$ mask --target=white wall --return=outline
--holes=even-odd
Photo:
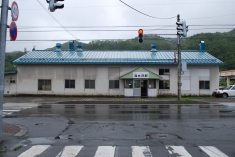
[[[119,89],[109,89],[109,74],[108,69],[111,67],[116,68],[120,68],[120,72],[119,77],[140,67],[145,68],[159,75],[159,69],[170,69],[170,75],[166,75],[162,76],[164,80],[170,80],[170,89],[160,89],[156,92],[159,94],[169,94],[176,95],[178,90],[177,81],[177,65],[18,65],[17,68],[18,71],[17,76],[17,81],[16,94],[44,94],[67,95],[124,95],[124,80],[120,80],[119,85]],[[211,94],[214,89],[218,88],[219,84],[219,66],[192,66],[188,65],[189,71],[182,75],[182,84],[183,82],[182,91],[182,95],[196,95]],[[199,73],[200,69],[209,69],[210,73],[208,77],[210,80],[210,90],[199,90],[199,79],[200,81]],[[38,91],[38,79],[51,79],[52,85],[51,91]],[[89,78],[95,80],[95,89],[85,89],[84,80]],[[75,79],[75,89],[65,89],[64,80],[67,79]],[[159,80],[156,84],[157,90],[159,87]],[[190,81],[190,86],[187,85]],[[185,87],[184,83],[187,84]]]
[[[16,93],[16,86],[17,82],[16,78],[17,80],[17,75],[15,74],[7,74],[9,75],[5,75],[4,80],[4,95],[15,95]],[[10,83],[10,80],[14,80],[16,82],[14,83]]]

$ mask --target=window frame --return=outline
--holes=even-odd
[[[119,89],[120,87],[120,80],[109,80],[109,89]],[[117,83],[118,84],[116,84],[116,83]],[[111,86],[112,85],[114,86]],[[116,86],[117,85],[117,88]]]
[[[170,80],[159,80],[159,89],[164,90],[170,90]],[[169,85],[169,88],[161,88],[162,86],[161,87],[160,82],[163,82],[163,87],[165,87],[164,85],[164,81],[166,84],[168,81]]]
[[[124,86],[124,88],[129,89],[133,89],[133,85],[134,81],[133,79],[125,79]],[[130,84],[127,85],[128,82]],[[131,86],[128,85],[130,85],[131,83]]]
[[[156,79],[149,79],[148,81],[148,88],[151,89],[156,89]],[[153,83],[153,88],[152,85],[152,81]],[[151,86],[150,88],[149,86],[150,84]]]
[[[17,82],[14,80],[10,80],[10,81],[11,84],[15,84]]]
[[[84,88],[87,89],[95,89],[95,80],[85,80],[84,83]],[[92,86],[92,81],[94,81],[94,87],[90,87]],[[88,81],[88,87],[86,87],[86,81]]]
[[[52,83],[51,79],[38,79],[38,91],[52,91]],[[50,85],[50,89],[49,90],[43,89],[41,86],[41,89],[39,88],[40,84],[39,81],[43,81],[43,84],[41,84],[43,87],[43,85],[46,86],[48,82],[46,84],[46,80],[47,81],[51,82],[49,83]]]
[[[159,69],[159,74],[160,75],[170,75],[170,69],[168,69],[163,68],[161,69]],[[160,71],[162,71],[163,70],[163,73],[161,72]],[[165,71],[167,70],[168,72]]]
[[[199,86],[199,90],[210,90],[210,85],[210,81],[206,80],[199,80]],[[209,88],[206,88],[206,82],[208,82],[209,84]],[[200,82],[203,82],[203,87],[205,88],[201,88],[201,83]]]
[[[65,84],[64,88],[67,89],[75,89],[76,88],[76,84],[75,80],[69,79],[65,79]],[[68,82],[68,86],[66,86],[66,80]],[[74,81],[74,85],[73,87],[73,83],[70,82]]]

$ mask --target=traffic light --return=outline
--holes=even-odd
[[[178,29],[177,34],[182,36],[184,37],[187,37],[188,27],[187,25],[186,27],[186,21],[182,21],[180,22],[176,22],[177,26],[177,31]]]
[[[49,8],[48,9],[52,12],[53,12],[57,9],[61,9],[64,8],[64,4],[58,3],[56,2],[61,1],[65,1],[63,0],[46,0],[47,3],[49,3]]]
[[[144,30],[140,29],[138,31],[138,39],[139,43],[142,43],[143,41],[143,31]]]

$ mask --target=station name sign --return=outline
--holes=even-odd
[[[133,72],[133,78],[149,78],[149,72]]]

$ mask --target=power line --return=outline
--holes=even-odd
[[[78,40],[75,36],[68,31],[65,29],[67,28],[64,28],[56,18],[51,14],[47,11],[47,10],[39,0],[37,0],[38,2],[45,10],[58,24],[65,30],[67,31],[67,33],[68,33],[76,39],[72,39],[74,40]]]
[[[121,27],[119,28],[126,27],[139,27],[137,28],[146,27],[172,27],[174,26],[175,28],[175,23],[173,26],[173,24],[171,25],[157,25],[141,26],[62,26],[65,28],[117,28]],[[61,28],[58,26],[18,26],[18,29],[22,29],[33,28]],[[235,27],[235,24],[234,25]]]
[[[121,0],[118,0],[130,8],[144,15],[152,18],[161,19],[172,19],[176,17],[177,16],[166,18],[160,18],[152,16],[149,15],[139,11],[139,10],[136,9],[127,4]]]
[[[216,39],[235,39],[235,36],[229,36],[223,37],[219,36],[216,36],[212,37],[194,37],[182,38],[182,40],[188,40],[203,39],[209,39],[207,40]],[[121,41],[136,40],[138,39],[134,38],[132,39],[81,39],[78,41],[109,41],[107,40],[112,41],[112,40],[114,41],[123,40]],[[52,40],[54,39],[48,40],[44,39],[38,40],[29,40],[26,39],[22,40],[13,41],[16,43],[17,42],[21,42],[26,41],[28,42],[43,41],[47,42],[48,41],[71,41],[72,39],[71,40],[65,39],[60,39]],[[146,38],[143,40],[162,40],[166,39],[171,40],[175,40],[178,38],[165,38],[159,37],[157,38]],[[7,40],[9,43],[9,41],[13,42],[11,40]]]
[[[155,4],[157,3],[153,4],[135,4],[131,6],[150,6],[159,5],[157,6],[162,5],[180,5],[185,4],[183,5],[188,4],[195,4],[193,5],[197,4],[201,5],[202,3],[200,2],[196,3],[198,2],[195,2],[191,3],[161,3]],[[67,7],[63,9],[69,9],[84,8],[100,8],[115,7],[123,7],[126,5],[112,5],[108,6],[87,6],[71,7]],[[234,1],[230,1],[226,2],[222,1],[224,2],[203,2],[205,5],[205,3],[209,4],[213,3],[218,4],[223,3],[221,4],[230,3],[235,3]],[[20,10],[42,10],[38,8],[31,9],[27,8],[28,9],[24,8]]]
[[[81,31],[84,32],[90,31],[88,32],[122,32],[120,31],[127,32],[135,32],[138,30],[68,30],[66,31],[75,32]],[[29,32],[62,32],[66,30],[35,30],[24,31],[20,30],[21,31],[17,31],[20,32],[27,33],[27,32],[31,33]],[[200,28],[198,29],[189,29],[192,30],[206,30],[211,29],[209,30],[214,29],[224,29],[228,30],[226,29],[230,30],[235,28]],[[175,29],[146,29],[143,31],[154,31],[163,30],[170,31],[177,30]],[[159,35],[161,34],[156,34]],[[171,35],[170,33],[169,35]]]
[[[139,28],[150,27],[174,27],[174,29],[176,25],[174,24],[170,25],[153,25],[133,26],[135,25],[131,26],[63,26],[63,28],[91,28],[89,29],[98,28],[128,28],[135,27]],[[28,29],[45,28],[61,28],[61,26],[18,26],[18,29]],[[218,26],[222,26],[226,27],[229,26],[227,27],[235,26],[235,24],[210,24],[206,25],[189,25],[187,26],[194,27],[206,26],[205,27],[211,26],[215,27]]]

